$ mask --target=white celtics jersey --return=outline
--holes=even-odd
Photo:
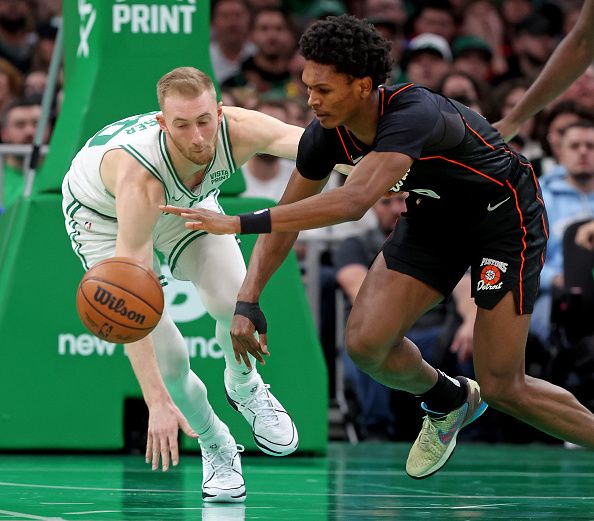
[[[219,186],[233,174],[237,168],[233,159],[226,119],[224,117],[218,131],[218,138],[214,156],[205,171],[204,181],[191,191],[186,188],[176,172],[166,145],[166,135],[159,127],[155,117],[157,111],[144,114],[132,116],[107,126],[94,135],[77,154],[65,179],[65,183],[73,198],[86,207],[104,216],[116,218],[115,199],[104,187],[100,174],[100,165],[104,156],[108,151],[119,148],[125,150],[140,162],[163,185],[166,204],[185,207],[195,206],[210,196],[216,198],[219,192]]]
[[[100,164],[107,151],[119,148],[126,150],[163,184],[166,203],[182,207],[202,207],[223,213],[217,199],[219,192],[218,187],[235,172],[236,166],[233,159],[227,124],[224,117],[218,131],[218,139],[214,157],[206,168],[204,180],[192,191],[185,187],[175,170],[166,146],[166,136],[160,129],[155,118],[157,111],[131,117],[107,126],[90,139],[75,157],[62,185],[64,214],[66,219],[66,226],[74,249],[86,270],[98,261],[114,256],[117,230],[115,197],[107,191],[100,177]],[[152,233],[154,247],[164,254],[175,277],[185,279],[185,275],[177,273],[176,266],[181,254],[189,244],[207,232],[198,230],[188,231],[184,225],[184,220],[174,215],[162,213]]]

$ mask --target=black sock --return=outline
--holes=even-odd
[[[438,379],[435,385],[425,393],[418,397],[424,402],[429,414],[436,417],[444,415],[461,406],[467,398],[467,386],[458,380],[453,380],[446,375],[441,371],[437,369]]]

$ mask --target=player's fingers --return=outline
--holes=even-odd
[[[171,205],[159,205],[159,208],[164,212],[180,216],[183,214],[181,213],[187,213],[189,209],[185,208],[178,207]]]
[[[171,455],[171,462],[172,466],[177,466],[179,462],[179,453],[177,437],[172,435],[169,439],[169,444]]]
[[[255,346],[251,346],[249,351],[252,356],[259,362],[263,365],[265,365],[265,361],[259,351],[259,347],[257,343]]]
[[[148,432],[147,439],[147,443],[146,447],[145,460],[147,464],[150,463],[152,456],[152,435]]]
[[[270,354],[268,350],[267,341],[267,333],[263,333],[259,335],[259,342],[260,350],[264,355],[269,356]]]
[[[185,223],[185,227],[191,230],[205,230],[204,223],[200,221],[193,222],[195,221],[189,221]]]
[[[158,437],[159,436],[155,436],[153,441],[152,452],[152,471],[157,470],[158,466],[159,466],[160,448],[160,441]]]
[[[246,367],[250,370],[252,369],[252,366],[247,352],[242,352],[240,353],[244,363],[245,363]]]
[[[180,216],[183,218],[197,221],[200,220],[200,222],[203,218],[203,216],[201,213],[197,212],[193,213],[194,212],[188,212],[187,209],[180,213]]]
[[[160,452],[161,456],[162,468],[163,472],[167,471],[169,467],[169,451],[170,453],[169,446],[168,438],[166,435],[162,435],[160,441]]]

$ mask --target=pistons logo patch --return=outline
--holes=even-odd
[[[480,279],[477,284],[477,291],[486,290],[497,290],[502,288],[503,282],[501,279],[503,274],[507,271],[508,264],[500,261],[492,260],[494,259],[483,258],[481,265],[482,269],[480,275]]]
[[[501,273],[499,269],[495,266],[485,266],[481,272],[481,280],[484,284],[493,285],[499,282],[501,277]]]

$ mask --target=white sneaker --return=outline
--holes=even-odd
[[[233,391],[226,384],[226,392],[228,401],[233,408],[241,413],[251,426],[254,440],[261,450],[267,454],[274,456],[285,456],[295,451],[298,446],[298,434],[295,426],[290,416],[277,399],[269,392],[269,385],[263,383],[261,376],[256,373],[247,383],[237,385]]]
[[[239,452],[243,452],[244,447],[236,444],[231,436],[228,443],[220,444],[214,443],[207,447],[201,445],[203,468],[202,497],[205,502],[243,502],[246,498],[245,484],[243,479]]]

